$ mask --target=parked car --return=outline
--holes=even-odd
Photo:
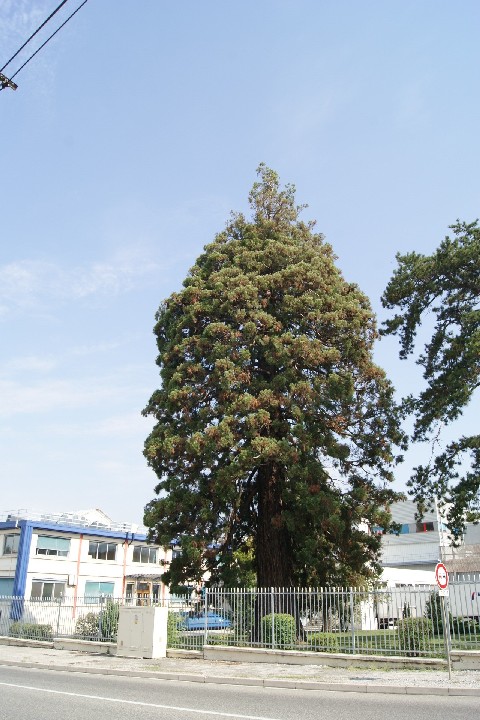
[[[186,613],[183,619],[186,630],[204,630],[206,625],[206,630],[227,629],[231,628],[232,624],[230,619],[214,611],[208,611],[206,618],[204,612],[194,614]]]

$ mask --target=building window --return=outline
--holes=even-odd
[[[417,522],[416,525],[416,531],[417,533],[434,531],[434,523],[432,522]]]
[[[32,582],[31,599],[34,600],[59,600],[63,596],[65,589],[65,582],[53,580],[35,580]]]
[[[20,534],[12,534],[8,535],[5,535],[3,554],[5,555],[9,554],[13,555],[18,553],[19,544],[20,538]]]
[[[36,555],[42,555],[67,557],[70,549],[70,539],[46,536],[39,536],[37,540]]]
[[[126,592],[125,592],[127,600],[128,599],[132,599],[134,594],[134,583],[127,583],[126,586]]]
[[[92,581],[87,581],[85,585],[85,604],[92,604],[97,603],[101,598],[108,597],[113,597],[114,591],[114,582]]]
[[[152,547],[138,545],[133,547],[133,561],[136,562],[156,564],[157,562],[157,549]]]
[[[9,597],[13,596],[14,578],[0,578],[0,597]]]
[[[90,558],[101,560],[115,560],[117,544],[113,543],[104,542],[90,541],[89,546],[88,554]]]

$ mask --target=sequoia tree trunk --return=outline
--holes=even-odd
[[[301,639],[304,633],[298,605],[298,599],[293,588],[294,582],[294,566],[292,545],[290,533],[284,522],[282,492],[285,481],[284,469],[272,462],[260,468],[257,476],[258,488],[258,514],[256,551],[257,583],[259,588],[274,588],[272,593],[259,593],[255,602],[253,636],[254,641],[263,642],[261,629],[262,617],[273,613],[292,615],[295,619],[297,637]]]
[[[284,469],[273,463],[260,466],[257,477],[258,499],[258,509],[256,553],[257,583],[259,587],[291,587],[293,583],[293,569],[292,546],[289,532],[284,523],[282,493],[285,480]]]

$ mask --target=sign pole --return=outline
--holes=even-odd
[[[443,624],[443,630],[445,650],[447,659],[449,678],[451,681],[451,641],[448,606],[446,598],[448,598],[449,592],[448,588],[449,582],[449,577],[447,569],[443,563],[437,563],[435,570],[435,577],[439,590],[439,595],[441,598],[441,604]]]
[[[447,600],[445,594],[441,594],[441,602],[443,619],[444,637],[445,650],[447,658],[449,681],[452,677],[451,668],[451,643],[450,630],[448,610],[447,604]]]

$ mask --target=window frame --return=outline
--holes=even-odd
[[[435,530],[434,522],[432,521],[422,521],[424,520],[417,522],[415,525],[415,532],[417,533],[434,532]]]
[[[33,578],[30,593],[30,600],[36,602],[50,601],[53,602],[59,602],[65,594],[66,586],[66,581],[50,578]],[[41,595],[33,595],[34,585],[41,585]],[[45,585],[51,585],[53,586],[51,595],[45,595]],[[57,586],[61,588],[59,592],[56,591]]]
[[[86,580],[84,590],[84,602],[86,605],[91,604],[98,604],[102,599],[109,598],[114,598],[115,588],[115,582],[108,580]],[[98,590],[93,590],[87,591],[87,585],[94,585],[98,586]],[[106,591],[102,592],[101,587],[107,585],[111,586],[111,591]]]
[[[0,597],[13,597],[14,577],[9,577],[3,576],[1,577],[0,578],[0,584],[2,581],[6,581],[11,588],[11,592],[4,594],[0,589]]]
[[[4,536],[3,548],[2,555],[18,555],[19,546],[20,542],[20,533],[5,533]],[[16,548],[14,546],[15,542],[11,543],[13,548],[11,552],[7,552],[7,544],[8,538],[13,538],[13,540],[17,539]]]
[[[146,545],[135,545],[133,548],[132,562],[140,563],[145,564],[158,564],[158,548]],[[148,555],[147,559],[142,558],[142,555]],[[138,558],[135,557],[136,553],[140,554]],[[153,553],[153,559],[151,558]]]
[[[71,539],[57,536],[45,535],[37,535],[37,545],[35,551],[36,556],[53,557],[59,558],[60,557],[68,557],[70,552],[70,547]],[[68,543],[68,550],[63,550],[47,548],[38,548],[38,542],[41,538],[58,541],[59,540]]]
[[[88,553],[88,557],[93,560],[110,561],[115,561],[116,559],[118,543],[114,542],[105,541],[89,540]],[[105,553],[101,552],[102,556],[104,553],[106,557],[100,556],[100,548],[105,545]],[[111,547],[114,547],[113,553],[113,557],[108,557],[111,552]],[[96,546],[95,554],[92,554],[92,546]]]

